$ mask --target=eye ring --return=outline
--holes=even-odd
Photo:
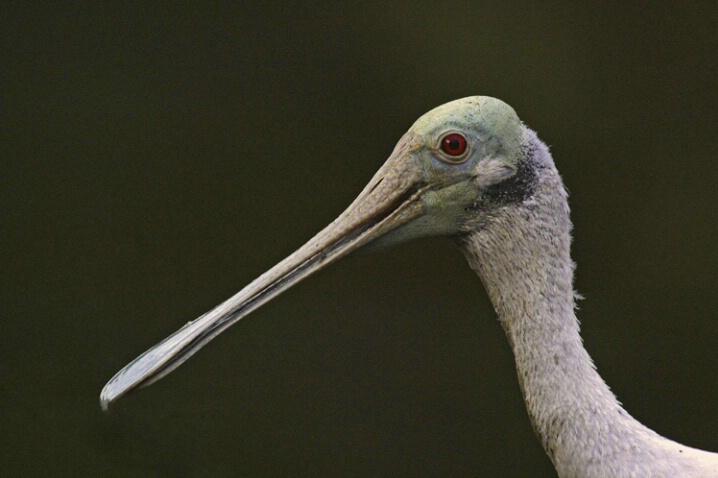
[[[440,141],[440,150],[448,156],[447,159],[452,162],[460,162],[462,159],[468,148],[468,141],[464,136],[458,133],[452,132],[443,136]]]

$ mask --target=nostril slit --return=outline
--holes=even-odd
[[[381,177],[377,183],[371,188],[372,189],[368,192],[371,193],[383,182],[385,177]]]

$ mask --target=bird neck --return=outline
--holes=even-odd
[[[496,215],[488,228],[469,234],[464,240],[462,248],[469,262],[480,277],[496,310],[514,353],[519,382],[532,425],[544,448],[556,467],[567,459],[575,460],[582,451],[589,455],[593,450],[581,449],[583,444],[591,443],[588,437],[581,437],[588,431],[605,428],[607,422],[620,421],[622,410],[615,397],[598,374],[581,340],[578,322],[574,312],[573,263],[570,258],[570,222],[562,185],[560,197],[544,197],[539,200],[555,203],[550,207],[517,208],[508,207]]]
[[[519,204],[506,206],[493,211],[483,226],[461,238],[460,245],[470,264],[480,277],[496,310],[514,353],[519,382],[533,427],[560,476],[615,476],[615,471],[656,471],[651,466],[673,467],[675,463],[652,459],[656,450],[666,450],[679,456],[688,448],[661,437],[628,415],[600,376],[583,345],[575,312],[575,294],[573,288],[573,263],[570,257],[571,227],[566,192],[545,146],[533,137],[540,147],[534,153],[545,155],[536,170],[535,189],[531,197]]]

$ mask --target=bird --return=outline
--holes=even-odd
[[[495,97],[471,96],[440,105],[420,117],[399,140],[390,156],[348,208],[303,246],[253,281],[238,293],[145,352],[119,372],[104,387],[99,398],[103,409],[127,393],[148,386],[168,374],[229,326],[311,274],[357,250],[380,248],[427,236],[446,236],[455,242],[483,284],[513,351],[518,380],[533,430],[561,478],[652,477],[718,477],[718,454],[683,445],[664,437],[637,421],[625,410],[600,375],[582,343],[576,312],[577,295],[573,285],[575,265],[571,258],[572,226],[566,188],[547,146],[519,118],[513,108]]]

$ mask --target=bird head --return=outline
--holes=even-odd
[[[371,204],[380,207],[394,208],[395,195],[404,200],[403,208],[411,209],[412,214],[406,215],[387,225],[391,230],[374,239],[369,247],[386,246],[417,237],[434,236],[452,236],[480,228],[490,214],[500,205],[526,193],[522,148],[523,126],[512,108],[498,99],[478,96],[459,99],[435,108],[419,118],[398,143],[393,153],[352,206]]]
[[[198,319],[190,323],[140,356],[113,377],[101,392],[103,408],[127,392],[153,383],[173,370],[213,338],[238,320],[309,275],[358,249],[385,246],[422,236],[454,236],[482,226],[496,206],[514,199],[525,190],[521,183],[523,126],[512,108],[497,99],[486,97],[469,97],[445,104],[423,115],[398,142],[392,154],[355,200],[342,214],[299,249],[256,279],[237,294]]]

